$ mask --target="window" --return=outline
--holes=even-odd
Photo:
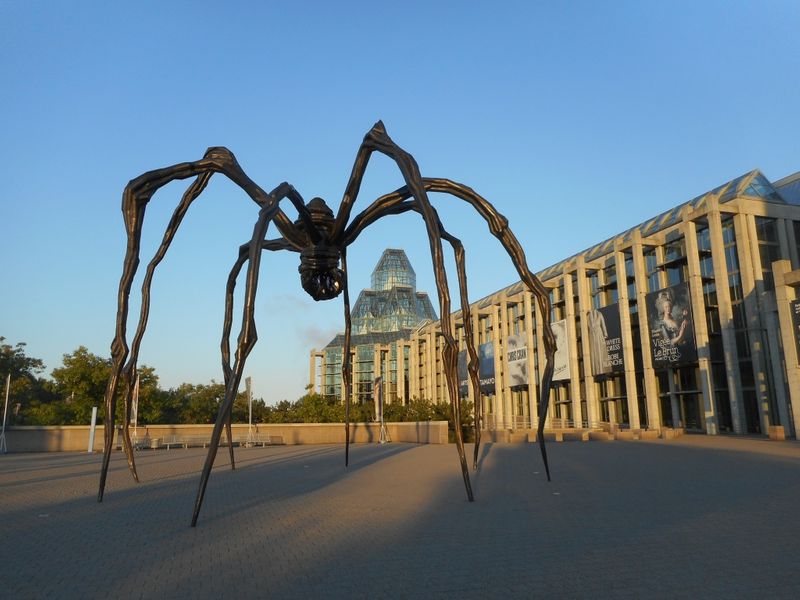
[[[661,288],[660,275],[660,271],[658,267],[658,259],[655,247],[652,247],[644,249],[643,253],[648,282],[648,291],[650,292],[655,291]]]
[[[768,291],[774,290],[774,277],[772,271],[772,263],[780,259],[781,255],[777,229],[777,220],[772,218],[756,217],[755,221],[764,288]]]
[[[755,384],[745,310],[738,257],[734,223],[732,217],[728,216],[723,218],[722,223],[726,262],[728,270],[728,282],[731,299],[737,353],[740,370],[742,396],[747,422],[747,431],[753,433],[760,431],[760,425],[757,418],[758,412],[756,403]]]
[[[686,258],[685,239],[682,237],[667,242],[664,246],[664,260],[663,267],[665,271],[667,279],[667,285],[671,286],[688,280],[688,276]]]
[[[800,268],[800,221],[793,221],[793,225],[795,240],[797,251],[798,261],[793,265],[793,269],[797,269]]]

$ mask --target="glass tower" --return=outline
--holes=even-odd
[[[408,341],[414,328],[424,322],[437,320],[437,316],[427,293],[416,291],[416,275],[403,249],[385,249],[371,276],[371,288],[362,290],[351,311],[352,323],[351,351],[353,355],[353,395],[357,402],[372,401],[374,379],[381,376],[386,386],[387,400],[391,401],[397,398],[407,399],[408,383],[402,374],[398,377],[408,359]],[[344,334],[338,334],[323,350],[324,361],[322,394],[329,397],[341,397],[341,369]]]

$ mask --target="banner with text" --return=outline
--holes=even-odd
[[[462,397],[467,397],[469,393],[468,355],[467,350],[463,350],[458,353],[457,369],[459,394]]]
[[[624,371],[619,304],[612,305],[593,310],[588,313],[588,321],[590,348],[590,358],[592,375],[596,377]]]
[[[554,360],[554,368],[553,381],[561,381],[570,379],[569,349],[567,323],[566,319],[550,323],[551,328],[556,340],[556,350]]]
[[[527,336],[524,334],[508,335],[506,349],[506,357],[508,368],[508,379],[510,387],[524,386],[528,384],[528,361]]]
[[[495,394],[495,375],[494,352],[494,346],[493,342],[488,342],[478,346],[479,364],[479,379],[481,392],[485,394]]]
[[[694,333],[689,287],[687,283],[681,283],[676,285],[647,294],[646,303],[649,326],[653,367],[657,369],[675,367],[697,362],[697,351]]]

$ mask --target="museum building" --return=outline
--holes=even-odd
[[[409,398],[409,364],[411,353],[411,339],[413,330],[422,323],[436,321],[437,317],[428,295],[416,290],[416,275],[403,249],[387,249],[383,253],[371,275],[371,287],[361,291],[351,311],[351,327],[352,401],[359,403],[373,402],[373,389],[376,378],[381,377],[388,402],[405,401]],[[329,342],[322,351],[311,351],[311,379],[317,392],[329,398],[342,398],[341,375],[344,338],[343,332]]]
[[[485,429],[525,430],[537,426],[536,391],[544,365],[542,326],[549,321],[559,343],[547,427],[558,428],[684,429],[693,432],[751,434],[796,437],[800,422],[800,172],[772,183],[756,169],[537,273],[550,294],[552,314],[540,315],[531,294],[520,281],[472,304],[473,335],[480,357],[481,398]],[[382,375],[386,400],[406,402],[412,397],[448,402],[445,378],[441,368],[442,337],[436,316],[429,316],[406,334],[390,340],[373,339],[369,358],[355,374],[354,400],[371,401],[372,387],[357,387]],[[341,342],[321,352],[311,351],[311,377],[316,389],[327,395],[340,395]],[[465,342],[460,310],[450,316],[459,340],[460,393],[474,402],[471,386],[465,386]],[[353,343],[356,363],[367,345]],[[353,308],[354,324],[359,306]]]

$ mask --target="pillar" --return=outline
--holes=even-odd
[[[699,253],[695,223],[689,219],[684,211],[684,222],[680,225],[684,235],[691,305],[698,359],[699,381],[701,393],[701,408],[703,413],[704,429],[709,434],[718,434],[718,422],[713,400],[713,382],[711,368],[708,326],[706,316],[702,276],[700,268]]]
[[[627,274],[625,262],[625,254],[618,246],[614,252],[616,274],[617,278],[618,305],[620,313],[620,325],[622,340],[624,367],[624,373],[626,388],[626,399],[628,407],[629,422],[631,429],[640,429],[640,424],[636,378],[631,325],[630,308],[627,285]]]

